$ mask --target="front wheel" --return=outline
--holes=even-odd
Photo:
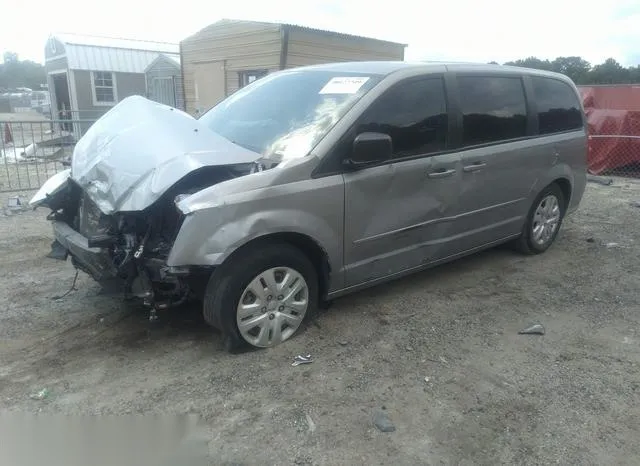
[[[222,330],[227,340],[227,349],[231,350],[248,345],[259,348],[273,347],[291,338],[298,330],[307,317],[316,310],[318,299],[318,280],[316,271],[312,263],[299,249],[287,244],[257,244],[239,252],[237,256],[230,258],[230,263],[213,275],[207,287],[204,302],[204,316],[206,321]]]
[[[558,185],[554,183],[545,188],[537,197],[533,203],[528,214],[523,230],[522,235],[516,241],[516,246],[519,251],[525,254],[539,254],[545,252],[551,245],[554,241],[562,224],[566,210],[566,202],[562,191]]]

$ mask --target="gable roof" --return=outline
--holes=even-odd
[[[179,44],[97,36],[59,33],[50,36],[49,41],[55,39],[63,44],[69,69],[139,73],[143,73],[148,66],[152,62],[162,53],[173,59],[179,59]]]
[[[168,62],[172,65],[174,65],[179,71],[180,67],[180,56],[168,55],[164,53],[160,53],[145,69],[145,73],[147,72],[159,62],[164,61]]]
[[[288,23],[276,23],[261,21],[240,20],[234,19],[224,18],[209,25],[188,37],[184,40],[188,40],[199,35],[199,33],[214,27],[235,24],[259,25],[267,27],[278,27],[293,30],[307,31],[349,39],[353,39],[371,41],[381,43],[406,47],[408,46],[408,44],[389,41],[363,36],[348,34],[334,31],[315,28]]]

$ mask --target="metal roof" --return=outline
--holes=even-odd
[[[96,36],[90,36],[71,34],[54,34],[52,37],[63,43],[69,69],[139,73],[144,73],[145,69],[162,53],[174,60],[179,60],[179,48],[178,44]]]
[[[350,39],[356,39],[389,44],[406,47],[408,46],[408,44],[395,42],[368,37],[349,34],[334,31],[315,28],[289,23],[277,23],[261,21],[240,20],[234,19],[224,18],[202,29],[183,40],[189,40],[195,38],[203,31],[216,26],[222,26],[228,24],[239,24],[239,23],[260,25],[270,27],[280,27],[287,28],[290,30],[296,30],[313,32]]]

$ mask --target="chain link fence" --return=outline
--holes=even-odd
[[[41,114],[18,113],[8,114],[0,114],[0,193],[38,189],[50,176],[68,167],[76,142],[101,115],[79,114],[69,114],[61,118],[50,119]],[[594,175],[631,177],[640,179],[640,86],[630,86],[635,93],[623,95],[618,87],[615,95],[610,89],[603,99],[603,90],[582,89],[589,129],[589,172]]]
[[[579,87],[583,100],[589,128],[589,170],[591,174],[640,178],[640,85],[594,85]]]
[[[596,175],[606,175],[633,178],[640,178],[640,130],[636,134],[628,135],[611,135],[595,134],[589,136],[589,172]]]
[[[69,166],[74,147],[79,139],[95,121],[94,119],[46,119],[35,117],[27,119],[28,115],[14,114],[11,120],[0,121],[0,193],[7,192],[25,191],[38,189],[49,177]]]

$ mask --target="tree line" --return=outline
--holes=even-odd
[[[46,83],[46,73],[43,65],[29,60],[19,60],[18,54],[11,52],[5,52],[3,57],[4,59],[2,64],[0,64],[0,91],[14,89],[18,87],[24,87],[36,90],[40,89],[40,85]]]
[[[640,65],[633,67],[624,67],[612,57],[599,64],[593,65],[579,56],[570,56],[568,57],[558,57],[552,60],[530,57],[504,63],[504,65],[510,65],[557,72],[567,75],[578,85],[601,84],[621,84],[640,83]],[[4,63],[0,65],[0,90],[14,89],[18,87],[25,87],[33,89],[39,89],[41,84],[46,84],[46,75],[43,65],[29,60],[19,60],[18,54],[11,52],[4,52]]]
[[[503,64],[507,65],[525,67],[542,70],[558,72],[566,75],[572,79],[578,85],[601,84],[627,84],[640,83],[640,65],[633,67],[624,67],[613,58],[609,58],[602,63],[592,66],[589,62],[578,56],[571,56],[569,57],[558,57],[553,60],[544,60],[534,57],[530,57],[509,62]],[[496,64],[496,62],[490,62]]]

